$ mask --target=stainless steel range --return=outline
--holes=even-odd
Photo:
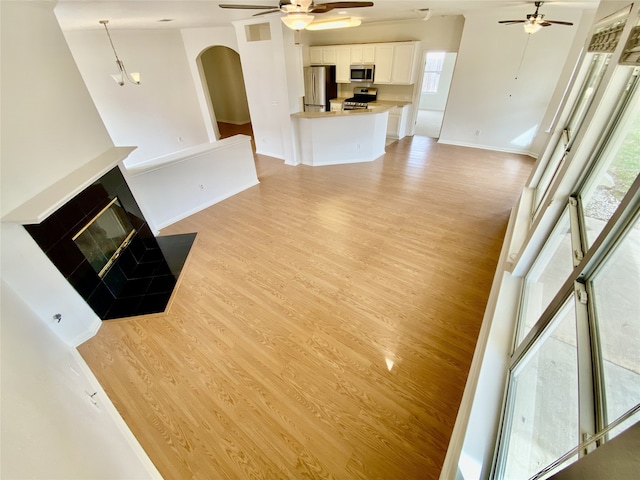
[[[354,96],[344,100],[343,105],[343,110],[349,110],[368,109],[368,103],[371,102],[376,101],[377,97],[377,88],[365,87],[355,87],[354,90]]]

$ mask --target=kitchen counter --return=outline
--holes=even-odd
[[[399,107],[403,107],[407,105],[411,105],[412,102],[408,101],[381,100],[377,100],[369,104],[373,106],[384,106]],[[330,100],[330,102],[341,103],[345,101],[348,97],[339,97]]]
[[[317,112],[301,112],[292,114],[292,118],[325,118],[328,116],[339,116],[362,115],[382,113],[393,109],[396,105],[383,104],[372,102],[372,105],[375,105],[375,110],[365,109],[341,111]]]
[[[385,153],[385,142],[389,113],[395,106],[390,104],[389,108],[381,108],[374,110],[367,109],[335,112],[303,112],[292,114],[296,130],[297,146],[297,156],[303,164],[312,166],[342,164],[373,161]]]

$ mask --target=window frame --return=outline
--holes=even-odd
[[[570,214],[571,238],[574,268],[526,336],[517,344],[523,305],[518,309],[512,354],[509,360],[503,405],[491,472],[491,478],[500,478],[505,464],[504,453],[509,440],[505,435],[510,433],[509,421],[513,411],[512,383],[515,373],[527,358],[540,347],[557,314],[573,294],[576,312],[580,414],[580,444],[573,449],[582,457],[608,440],[607,435],[602,435],[603,430],[609,432],[610,428],[606,426],[603,365],[597,323],[597,315],[593,300],[593,287],[591,280],[611,257],[617,245],[624,240],[632,227],[640,218],[640,173],[636,178],[613,213],[591,245],[586,241],[585,220],[580,193],[591,180],[591,176],[598,172],[598,164],[610,147],[610,143],[621,123],[625,121],[628,106],[635,101],[640,103],[640,76],[637,66],[619,95],[612,115],[588,162],[585,171],[567,202]],[[523,280],[536,267],[540,258],[545,252],[546,241],[529,266]],[[554,469],[567,463],[566,453],[553,463]],[[546,467],[531,478],[541,478],[553,471]],[[526,281],[522,281],[520,301],[525,301]],[[565,214],[563,209],[551,231],[555,231]],[[598,443],[591,440],[598,437]],[[640,404],[630,410],[638,409]]]
[[[422,73],[423,79],[422,83],[421,94],[426,95],[433,95],[437,94],[439,90],[442,71],[444,67],[444,63],[446,59],[446,51],[428,51],[425,56],[425,67]],[[442,57],[439,70],[426,69],[429,64],[429,55],[435,55],[433,54],[441,55]],[[427,74],[435,74],[437,80],[435,83],[435,90],[425,90],[425,87],[429,85],[430,82],[426,81]]]

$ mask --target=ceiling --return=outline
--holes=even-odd
[[[247,19],[261,10],[232,10],[219,8],[219,3],[232,4],[245,4],[275,6],[279,0],[123,0],[119,1],[105,0],[59,0],[55,10],[60,24],[63,30],[82,30],[103,28],[98,22],[103,19],[109,20],[109,29],[152,29],[165,28],[174,29],[224,26],[233,21]],[[535,10],[533,1],[507,0],[374,0],[374,7],[349,9],[346,14],[361,17],[364,23],[405,20],[420,20],[427,14],[420,9],[429,9],[432,16],[443,15],[454,15],[504,12],[504,19],[521,18]],[[555,9],[595,9],[600,0],[563,0],[546,2],[540,10],[550,18]],[[330,13],[323,14],[321,18],[326,19],[337,15],[337,9]],[[326,3],[330,0],[321,0],[315,3]]]

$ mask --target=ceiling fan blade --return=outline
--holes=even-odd
[[[574,24],[571,22],[562,21],[544,20],[544,22],[551,24],[564,25],[571,26]]]
[[[253,16],[258,16],[265,15],[278,12],[280,12],[282,11],[278,8],[270,7],[270,10],[268,10],[254,14]]]
[[[344,1],[342,2],[333,2],[318,4],[313,5],[309,10],[310,13],[323,13],[328,12],[334,9],[345,9],[352,8],[371,7],[375,4],[373,2],[363,1]]]
[[[228,9],[258,9],[271,10],[275,9],[277,10],[278,8],[273,6],[257,5],[253,5],[231,4],[219,4],[220,9],[221,8]]]
[[[520,23],[525,23],[525,20],[504,20],[502,21],[498,21],[498,23],[502,24],[506,24],[508,25]]]

